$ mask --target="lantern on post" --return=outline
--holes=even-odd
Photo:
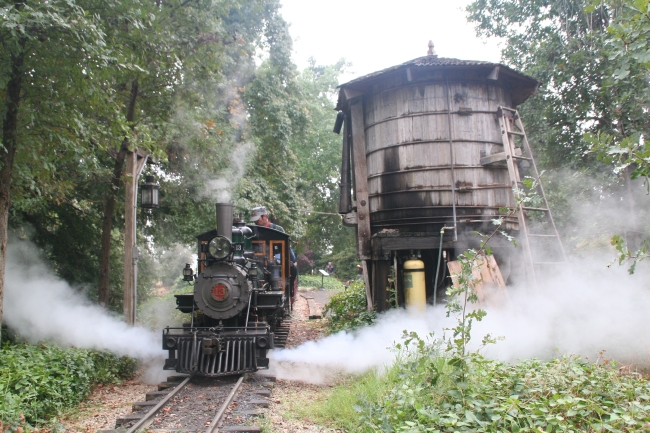
[[[146,178],[145,183],[141,187],[141,207],[145,209],[147,212],[151,212],[152,209],[159,207],[159,191],[160,187],[155,182],[155,177],[149,174]]]

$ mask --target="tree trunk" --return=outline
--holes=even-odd
[[[98,303],[107,308],[109,301],[110,254],[111,250],[111,233],[116,201],[116,195],[121,185],[121,179],[126,151],[122,148],[117,154],[111,182],[111,190],[106,200],[104,207],[104,213],[102,227],[102,234],[101,241],[98,295]]]
[[[625,200],[628,206],[628,213],[625,218],[626,223],[625,232],[625,236],[628,250],[635,254],[641,245],[640,240],[640,236],[637,219],[636,205],[632,185],[631,174],[633,170],[633,166],[627,166],[624,170],[623,174],[625,185]]]
[[[116,202],[116,196],[118,191],[122,184],[121,176],[122,178],[124,161],[129,142],[126,137],[116,158],[113,174],[111,191],[106,199],[102,227],[102,232],[100,256],[100,269],[98,289],[98,303],[103,306],[107,307],[109,302],[110,292],[109,284],[110,274],[111,234]],[[138,82],[135,78],[132,83],[126,117],[127,122],[133,123],[135,115],[135,106],[138,94]]]
[[[6,109],[4,116],[2,132],[2,142],[5,148],[0,150],[0,161],[2,165],[0,169],[0,324],[2,323],[7,242],[8,234],[8,213],[11,202],[10,189],[14,158],[18,144],[17,139],[18,118],[21,88],[22,84],[22,70],[24,59],[24,47],[26,43],[26,39],[19,39],[18,54],[11,54],[11,70],[5,93],[6,97],[5,103]]]

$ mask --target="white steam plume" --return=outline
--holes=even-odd
[[[509,301],[500,307],[486,307],[487,315],[482,322],[475,322],[472,331],[474,350],[484,335],[502,336],[506,339],[487,347],[483,353],[490,358],[511,362],[532,357],[546,359],[565,354],[583,355],[595,360],[602,350],[606,358],[612,358],[627,362],[647,362],[650,355],[650,322],[647,318],[647,310],[650,305],[650,292],[647,287],[648,271],[639,269],[634,275],[628,275],[626,268],[614,266],[606,269],[609,257],[601,256],[568,263],[554,278],[548,279],[536,290],[523,287],[509,289]],[[428,308],[424,314],[410,314],[403,310],[392,310],[381,315],[377,324],[354,333],[341,332],[316,342],[308,342],[295,349],[278,350],[271,354],[272,371],[280,378],[319,383],[327,379],[332,371],[358,373],[373,368],[381,369],[394,361],[395,353],[391,349],[395,342],[399,342],[403,330],[414,331],[423,338],[433,331],[437,338],[442,336],[443,328],[453,325],[452,319],[446,318],[442,306]]]
[[[203,192],[203,196],[212,198],[221,203],[230,202],[231,198],[231,191],[239,180],[246,174],[246,164],[255,148],[254,144],[248,142],[246,143],[241,143],[234,147],[229,158],[230,166],[226,174],[215,179],[211,179],[207,181],[205,190]]]
[[[145,360],[149,360],[163,356],[159,335],[140,327],[131,327],[122,321],[110,315],[103,308],[92,304],[44,265],[36,248],[25,241],[11,241],[8,248],[5,282],[4,321],[14,332],[30,341],[50,340],[64,346],[72,346],[80,348],[106,350],[119,355],[126,355]]]

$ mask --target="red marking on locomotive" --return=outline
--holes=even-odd
[[[212,294],[213,298],[217,300],[221,300],[225,299],[228,293],[228,289],[227,288],[224,284],[220,283],[219,283],[212,288]]]

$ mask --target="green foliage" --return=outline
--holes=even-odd
[[[458,368],[437,341],[426,342],[411,333],[409,342],[401,346],[397,361],[376,387],[382,390],[381,395],[359,396],[355,404],[359,420],[355,432],[430,432],[465,431],[469,432],[596,431],[616,431],[627,432],[644,430],[650,417],[650,383],[637,374],[620,374],[616,365],[585,362],[576,357],[565,357],[547,362],[531,360],[510,364],[485,359],[476,354],[466,357],[467,373],[461,383],[454,371]],[[330,425],[341,428],[350,421],[345,419],[339,422],[332,417]]]
[[[321,275],[316,274],[314,275],[299,275],[299,286],[302,287],[320,288],[323,287],[328,290],[343,290],[345,287],[337,278],[329,276],[325,276],[321,277]]]
[[[632,195],[630,180],[648,177],[650,156],[645,140],[650,132],[647,109],[650,98],[650,88],[647,84],[650,67],[650,18],[647,0],[571,0],[559,2],[536,0],[521,2],[514,0],[475,0],[467,8],[469,20],[475,24],[477,33],[483,36],[503,38],[502,61],[538,79],[542,83],[537,93],[520,110],[527,127],[528,137],[539,164],[548,169],[555,169],[545,186],[550,204],[563,237],[577,246],[604,247],[601,237],[625,230],[630,251],[639,249],[642,239],[650,238],[650,230],[646,223],[645,206],[639,205]],[[570,209],[580,205],[597,206],[610,200],[621,202],[629,214],[620,224],[624,227],[613,227],[610,219],[590,228],[595,235],[576,231],[575,225],[584,226],[584,221],[575,220]]]
[[[356,279],[359,274],[358,266],[360,262],[357,260],[356,247],[356,242],[354,238],[354,231],[344,227],[345,232],[339,234],[333,233],[332,241],[334,250],[333,254],[322,256],[319,269],[324,269],[327,263],[331,261],[335,267],[335,274],[338,279],[345,281],[350,281]]]
[[[396,374],[398,371],[395,367],[381,373],[372,370],[360,375],[346,377],[333,388],[325,388],[320,398],[313,399],[310,404],[305,405],[304,401],[290,409],[293,415],[317,422],[322,425],[333,427],[348,432],[361,432],[359,406],[365,402],[378,401],[389,392],[395,382],[400,380]]]
[[[346,290],[331,297],[329,303],[325,306],[323,314],[326,316],[326,332],[330,334],[344,330],[351,331],[361,327],[373,324],[376,320],[376,312],[367,310],[367,305],[365,289],[365,285],[363,281],[355,281]]]
[[[611,243],[616,249],[618,256],[618,265],[629,264],[628,273],[633,274],[636,270],[637,264],[648,257],[650,253],[650,242],[646,240],[642,242],[641,247],[634,251],[629,251],[627,243],[621,235],[614,235],[611,239]]]
[[[445,306],[447,317],[454,316],[457,318],[456,325],[448,329],[453,333],[448,342],[447,351],[462,359],[466,354],[466,348],[471,338],[471,331],[473,322],[482,320],[486,314],[485,310],[479,308],[475,309],[468,309],[468,304],[475,304],[479,301],[477,295],[473,288],[474,284],[478,282],[476,276],[473,271],[482,252],[471,249],[458,256],[458,260],[461,265],[461,271],[457,276],[457,284],[451,285],[447,290],[448,301]]]
[[[613,165],[615,173],[623,173],[624,170],[630,168],[630,176],[632,180],[640,178],[644,178],[650,193],[650,184],[647,182],[650,175],[650,146],[647,145],[644,138],[640,133],[636,133],[630,136],[622,138],[603,133],[601,134],[585,134],[585,138],[590,144],[591,152],[596,153],[599,159]]]
[[[4,344],[0,351],[0,420],[4,421],[6,427],[18,425],[21,413],[32,424],[41,423],[67,409],[75,406],[90,392],[93,386],[103,383],[113,383],[132,376],[137,368],[137,361],[127,357],[119,358],[109,353],[70,348],[65,349],[52,345]]]

